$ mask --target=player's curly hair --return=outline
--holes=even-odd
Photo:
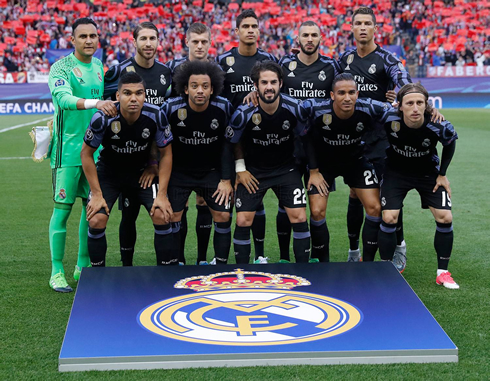
[[[180,95],[184,97],[186,96],[185,91],[188,86],[191,75],[208,75],[211,81],[211,85],[213,89],[213,94],[211,95],[211,99],[219,95],[223,90],[225,74],[222,70],[216,63],[205,60],[196,60],[192,61],[188,61],[180,65],[176,71],[172,81],[175,85],[176,92]]]
[[[260,77],[260,73],[266,71],[270,71],[276,73],[280,82],[284,81],[283,80],[283,72],[281,66],[274,62],[269,60],[262,61],[257,61],[252,68],[250,74],[251,79],[254,84],[258,84],[259,79]]]
[[[429,102],[429,96],[428,92],[420,82],[416,83],[409,83],[403,86],[397,94],[396,98],[398,105],[398,112],[401,117],[402,113],[399,109],[402,104],[403,99],[405,95],[413,93],[419,93],[423,95],[425,99],[426,107],[424,113],[427,117],[428,116],[432,115],[433,109],[432,105]]]

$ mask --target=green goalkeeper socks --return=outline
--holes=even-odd
[[[60,272],[64,273],[63,265],[62,263],[65,251],[67,221],[71,212],[71,205],[55,203],[53,212],[49,226],[49,236],[52,265],[52,271],[51,276],[52,276]]]
[[[88,222],[86,219],[86,209],[87,201],[83,199],[83,204],[79,227],[79,247],[77,263],[78,268],[87,267],[90,265],[90,261],[87,242],[88,238]]]

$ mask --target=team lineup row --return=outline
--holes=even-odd
[[[391,260],[397,247],[396,224],[404,195],[415,183],[412,179],[400,188],[401,179],[429,177],[431,182],[417,185],[424,204],[431,208],[437,223],[436,248],[438,255],[437,282],[451,288],[458,287],[446,270],[453,238],[450,207],[450,191],[445,172],[454,151],[455,131],[448,122],[431,123],[427,92],[419,85],[409,85],[411,79],[396,58],[378,48],[372,39],[377,24],[370,8],[361,8],[353,15],[353,30],[359,28],[358,49],[344,55],[339,64],[318,55],[317,50],[321,39],[318,26],[306,21],[299,30],[299,52],[283,58],[278,67],[273,57],[257,49],[258,18],[248,10],[237,18],[238,47],[217,58],[221,69],[206,60],[210,29],[201,24],[192,25],[187,34],[189,57],[165,66],[153,60],[158,42],[155,27],[149,23],[141,24],[134,33],[137,55],[106,73],[105,94],[115,93],[119,103],[99,100],[104,83],[97,60],[92,57],[97,38],[96,25],[89,19],[78,19],[73,28],[74,53],[54,65],[50,73],[50,86],[57,111],[51,157],[55,206],[50,225],[50,242],[53,266],[50,286],[57,291],[72,291],[66,281],[62,263],[67,220],[76,196],[85,198],[89,188],[82,171],[90,183],[91,199],[81,220],[79,258],[74,276],[78,278],[82,267],[89,265],[88,252],[93,266],[104,264],[106,246],[105,231],[109,210],[123,191],[128,209],[134,222],[140,202],[148,209],[155,225],[155,246],[158,264],[176,264],[181,261],[181,221],[190,192],[195,189],[204,199],[215,223],[214,247],[216,263],[226,263],[231,242],[231,222],[228,202],[233,192],[234,168],[236,172],[235,203],[238,218],[233,240],[236,263],[248,263],[250,255],[250,228],[262,213],[261,200],[268,187],[278,194],[280,210],[293,230],[293,246],[296,262],[310,261],[310,233],[306,219],[306,196],[297,162],[303,158],[309,169],[306,180],[311,211],[312,261],[328,261],[328,229],[324,220],[329,191],[333,190],[335,177],[342,176],[352,190],[353,210],[361,214],[350,220],[362,226],[362,205],[367,210],[363,231],[363,260],[373,260],[379,243],[381,259]],[[380,200],[378,175],[363,145],[369,130],[374,142],[384,135],[398,140],[391,143]],[[398,94],[399,110],[370,99],[357,99],[364,90],[384,101],[395,94],[392,89],[396,84],[403,88]],[[156,167],[147,163],[152,139],[156,141],[161,155],[158,170],[158,190],[153,183]],[[121,238],[122,263],[131,264],[135,243],[124,246]],[[352,258],[359,259],[359,232],[350,234]],[[440,167],[435,148],[438,140],[445,146]],[[100,144],[103,148],[96,168],[92,155]],[[171,94],[178,95],[164,102],[161,109],[142,102],[159,104]],[[173,79],[159,72],[170,68]],[[386,143],[382,143],[380,158],[384,160]],[[83,232],[87,227],[88,218],[88,240],[84,242]],[[354,72],[365,67],[365,76]],[[240,105],[251,91],[247,105]],[[289,240],[287,236],[287,260],[289,256]]]

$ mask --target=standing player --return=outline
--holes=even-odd
[[[339,63],[343,72],[351,73],[357,82],[360,98],[371,98],[384,103],[390,95],[390,101],[394,100],[394,94],[393,90],[395,86],[401,87],[406,84],[411,82],[410,76],[401,63],[393,54],[379,47],[374,40],[374,36],[377,30],[376,18],[372,9],[365,7],[360,7],[352,15],[352,30],[356,44],[356,48],[345,52],[341,57]],[[359,236],[363,220],[363,211],[362,204],[352,190],[349,197],[349,203],[347,217],[347,222],[350,245],[348,261],[360,261]],[[377,129],[365,137],[366,141],[366,156],[373,162],[379,177],[383,172],[384,160],[386,156],[385,150],[388,145],[384,131],[381,129]],[[397,251],[397,257],[395,264],[399,270],[403,271],[406,261],[406,248],[403,238],[403,230],[400,222]]]
[[[293,228],[293,246],[296,262],[308,262],[310,249],[310,235],[306,218],[306,197],[300,173],[295,164],[294,151],[294,141],[296,136],[303,136],[306,132],[306,114],[299,101],[286,95],[280,93],[282,82],[282,68],[271,60],[255,63],[250,75],[259,94],[259,106],[243,105],[234,113],[227,136],[231,143],[237,144],[236,167],[238,185],[235,198],[235,204],[237,211],[237,218],[234,236],[234,249],[237,263],[248,263],[250,259],[250,230],[257,208],[268,189],[272,188],[285,209]]]
[[[230,201],[233,191],[231,182],[233,158],[229,145],[225,143],[225,131],[232,113],[232,107],[229,101],[215,95],[220,93],[223,87],[224,75],[218,64],[207,61],[193,60],[181,65],[174,76],[175,89],[181,96],[168,100],[162,107],[171,127],[174,138],[173,149],[174,164],[169,185],[169,197],[174,213],[171,220],[172,226],[174,250],[180,251],[180,225],[185,206],[192,191],[204,198],[215,222],[214,244],[215,258],[212,263],[227,264],[231,242],[231,228]]]
[[[90,265],[87,246],[86,203],[89,187],[81,166],[80,153],[83,141],[83,136],[96,108],[114,116],[116,109],[112,101],[102,101],[103,89],[103,64],[94,57],[98,44],[97,25],[90,18],[79,18],[73,24],[71,41],[75,48],[73,53],[53,64],[49,76],[49,85],[55,109],[54,120],[54,130],[50,156],[52,173],[54,208],[49,227],[49,236],[52,265],[52,270],[49,284],[52,289],[59,292],[71,292],[72,288],[68,285],[64,274],[63,261],[65,250],[67,221],[77,196],[82,198],[82,212],[79,228],[79,246],[78,259],[73,276],[76,281],[80,278],[81,268]]]
[[[208,52],[210,47],[211,37],[211,31],[207,26],[201,23],[193,23],[188,28],[185,41],[189,51],[189,55],[166,63],[173,76],[181,64],[189,61],[208,60]],[[196,205],[197,213],[196,224],[197,246],[197,264],[207,264],[207,252],[212,226],[212,216],[209,208],[202,197],[196,194]],[[181,241],[181,250],[179,256],[179,263],[186,263],[184,253],[186,236],[188,231],[187,216],[188,205],[186,205],[182,214],[180,231]],[[177,96],[175,85],[172,90],[172,95]]]
[[[311,254],[323,262],[329,262],[329,233],[325,218],[330,186],[337,176],[342,176],[345,182],[356,194],[361,201],[366,213],[362,235],[363,247],[363,259],[373,261],[377,250],[377,239],[381,217],[381,207],[379,199],[379,182],[373,166],[363,154],[364,149],[362,140],[365,132],[373,128],[373,119],[380,119],[389,105],[369,99],[358,99],[357,85],[352,74],[342,73],[334,79],[330,100],[313,99],[307,100],[303,104],[310,117],[310,125],[309,132],[305,140],[309,171],[308,191],[311,216],[310,222],[311,226],[312,246],[318,249]]]
[[[105,82],[104,97],[115,99],[119,78],[124,74],[130,72],[136,72],[142,77],[146,84],[146,91],[145,102],[159,107],[170,94],[171,90],[171,73],[168,67],[155,59],[159,45],[158,30],[152,22],[142,22],[133,32],[133,44],[136,50],[136,55],[110,68],[105,75]],[[136,223],[140,208],[140,204],[123,194],[121,198],[122,217],[119,229],[119,236],[122,266],[132,266],[135,246],[137,236]],[[144,189],[150,186],[158,171],[156,160],[151,159],[140,180],[141,185]]]
[[[458,289],[459,285],[453,279],[447,269],[453,245],[453,232],[451,206],[451,191],[446,173],[455,150],[455,141],[458,137],[452,125],[446,121],[440,123],[430,122],[431,107],[428,101],[429,96],[427,91],[421,84],[408,84],[401,88],[397,95],[398,109],[386,113],[383,121],[390,146],[387,152],[386,168],[381,187],[381,203],[383,211],[383,219],[379,235],[380,257],[385,260],[392,260],[396,245],[396,224],[403,201],[408,191],[415,188],[420,195],[423,208],[430,208],[436,222],[436,229],[434,244],[438,260],[436,283],[451,289]],[[436,144],[442,142],[443,148],[441,162],[437,154]]]
[[[85,135],[81,156],[84,172],[90,185],[90,198],[87,208],[87,218],[89,222],[88,245],[92,266],[105,266],[107,246],[105,231],[111,209],[122,192],[144,205],[150,215],[154,225],[154,242],[158,265],[178,265],[177,253],[171,251],[172,241],[170,222],[172,211],[167,196],[167,187],[172,167],[171,132],[165,117],[158,107],[145,103],[145,86],[142,77],[132,71],[121,76],[116,97],[119,102],[117,115],[110,118],[99,112],[94,115]],[[139,181],[149,159],[153,141],[158,146],[160,154],[159,171],[158,175],[159,181],[146,188],[141,187]],[[92,155],[101,144],[103,148],[96,166]]]
[[[255,89],[253,82],[250,77],[250,68],[258,61],[270,60],[276,62],[278,61],[274,56],[257,47],[257,43],[259,36],[259,30],[258,17],[251,9],[243,11],[237,18],[235,32],[239,38],[239,44],[238,48],[233,48],[217,57],[217,61],[225,73],[224,92],[220,95],[229,100],[235,109],[241,105],[245,96]],[[258,263],[266,263],[264,252],[264,243],[266,223],[265,216],[265,210],[263,204],[258,204],[252,229],[254,239],[255,257]]]
[[[292,53],[282,58],[279,62],[283,70],[284,80],[282,91],[296,99],[305,100],[309,98],[324,98],[328,97],[332,88],[332,81],[341,70],[336,61],[320,54],[318,50],[321,42],[321,34],[320,27],[314,21],[305,21],[299,28],[297,40],[300,50],[297,54]],[[291,226],[283,207],[279,205],[276,221],[280,252],[280,262],[286,263],[289,259],[289,253]],[[301,143],[299,139],[296,140],[295,154],[301,171],[306,171],[306,157]],[[319,250],[324,249],[312,244],[312,258],[320,258]],[[316,222],[310,219],[310,225]]]

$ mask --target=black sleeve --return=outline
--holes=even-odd
[[[301,137],[301,139],[307,159],[308,165],[309,170],[313,169],[317,169],[319,167],[316,158],[315,151],[311,135],[311,133],[308,133]]]
[[[443,147],[440,169],[439,174],[441,176],[446,176],[446,172],[454,154],[455,150],[456,141],[455,140],[450,144],[448,145]]]
[[[223,145],[221,157],[221,180],[230,180],[233,175],[234,153],[233,155],[234,144],[230,143],[229,141],[225,140]]]

